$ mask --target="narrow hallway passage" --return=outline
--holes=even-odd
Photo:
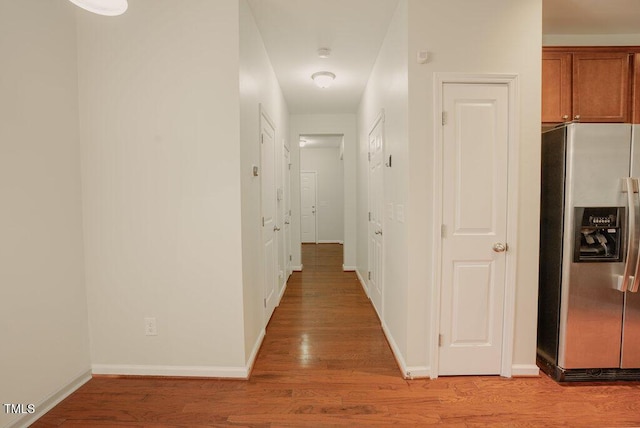
[[[366,373],[373,375],[402,377],[385,337],[377,317],[354,272],[342,272],[342,244],[302,244],[303,271],[293,273],[288,282],[287,289],[267,328],[267,333],[253,371],[252,378],[283,371],[296,376],[304,375],[337,376],[344,378],[357,373]]]

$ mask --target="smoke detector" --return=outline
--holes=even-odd
[[[319,48],[318,51],[318,56],[321,58],[327,58],[329,57],[331,53],[331,49],[329,48]]]

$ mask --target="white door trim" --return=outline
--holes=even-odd
[[[309,170],[301,170],[299,175],[301,176],[304,173],[313,174],[315,178],[314,177],[315,185],[315,212],[314,219],[315,235],[315,239],[314,243],[317,244],[319,243],[318,238],[318,180],[318,175],[317,171]],[[301,215],[302,213],[302,195],[300,198],[301,205],[300,210]],[[301,189],[302,191],[302,186]]]
[[[433,190],[434,198],[433,219],[433,259],[430,342],[431,378],[437,378],[439,363],[438,340],[440,329],[440,310],[442,270],[442,251],[441,226],[443,222],[442,206],[443,202],[443,131],[441,126],[443,113],[443,86],[447,83],[464,83],[507,84],[509,100],[508,113],[508,166],[507,241],[510,249],[505,253],[506,261],[506,275],[503,330],[502,362],[500,376],[511,377],[513,356],[514,340],[517,252],[518,186],[519,164],[518,152],[519,142],[519,124],[518,117],[519,87],[518,74],[485,74],[447,73],[435,72],[434,77],[434,149]]]

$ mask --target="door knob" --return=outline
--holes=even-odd
[[[375,234],[380,235],[382,235],[382,231],[380,229],[379,231],[375,231]]]
[[[273,231],[276,232],[281,230],[279,227],[275,226],[274,225]]]
[[[500,253],[501,252],[505,252],[507,249],[507,245],[503,243],[495,243],[492,248],[494,252]]]

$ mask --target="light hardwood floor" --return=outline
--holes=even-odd
[[[123,378],[96,377],[40,419],[34,427],[179,427],[234,426],[268,427],[273,426],[331,426],[348,425],[360,427],[377,425],[424,426],[434,424],[456,427],[622,427],[640,426],[640,383],[580,384],[560,385],[546,377],[505,379],[498,377],[442,377],[436,380],[404,380],[381,330],[379,322],[354,273],[341,272],[342,248],[339,244],[303,245],[304,272],[293,273],[281,303],[274,313],[250,380]]]

